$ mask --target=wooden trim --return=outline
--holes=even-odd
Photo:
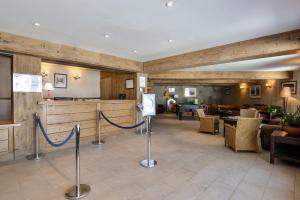
[[[242,83],[251,83],[255,84],[259,82],[256,80],[216,80],[184,80],[176,79],[178,80],[172,79],[152,79],[148,81],[148,85],[158,84],[161,85],[187,85],[191,86],[196,85],[234,85]]]
[[[36,56],[46,60],[52,61],[57,61],[75,64],[83,65],[92,66],[96,68],[106,68],[110,69],[130,71],[135,72],[143,72],[143,64],[140,62],[128,59],[96,52],[86,50],[74,47],[31,38],[3,32],[0,32],[0,51],[4,51],[29,55]]]
[[[148,75],[149,79],[195,79],[204,79],[208,80],[210,79],[214,80],[218,79],[229,80],[235,79],[236,80],[265,80],[272,79],[270,80],[280,79],[284,80],[287,79],[291,79],[294,73],[290,72],[246,72],[248,71],[242,72],[230,72],[228,71],[210,72],[204,71],[206,72],[188,71],[166,71],[168,72],[160,73],[153,73]]]
[[[144,71],[149,73],[152,72],[166,71],[168,70],[186,68],[198,66],[202,66],[223,63],[253,59],[263,58],[267,57],[283,55],[294,54],[300,51],[300,29],[298,29],[293,31],[272,35],[254,39],[233,43],[216,47],[196,51],[173,56],[150,61],[144,63]]]

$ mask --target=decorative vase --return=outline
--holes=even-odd
[[[289,134],[287,135],[298,137],[300,137],[300,128],[298,127],[284,126],[283,127],[283,131],[287,132]]]

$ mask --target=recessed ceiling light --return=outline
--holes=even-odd
[[[171,39],[169,39],[168,42],[171,43],[174,41]]]
[[[38,22],[34,22],[33,25],[37,27],[41,26],[40,25],[40,23]]]
[[[134,50],[131,52],[136,53],[137,53],[137,50]]]
[[[165,6],[168,7],[172,7],[174,3],[173,1],[169,1],[167,2],[166,2]]]
[[[105,38],[109,38],[110,36],[107,34],[104,35]]]

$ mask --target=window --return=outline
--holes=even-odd
[[[187,97],[196,97],[196,88],[185,88],[184,92],[184,96]]]
[[[168,89],[169,93],[175,93],[175,88],[170,88]]]

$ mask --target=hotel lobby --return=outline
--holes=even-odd
[[[0,200],[49,200],[72,199],[137,200],[141,199],[170,200],[238,200],[243,199],[256,200],[300,200],[300,80],[300,0],[229,1],[213,0],[205,2],[194,0],[189,1],[173,0],[136,1],[96,0],[84,2],[78,0],[64,1],[57,0],[38,2],[32,0],[24,1],[1,1],[0,15]]]

